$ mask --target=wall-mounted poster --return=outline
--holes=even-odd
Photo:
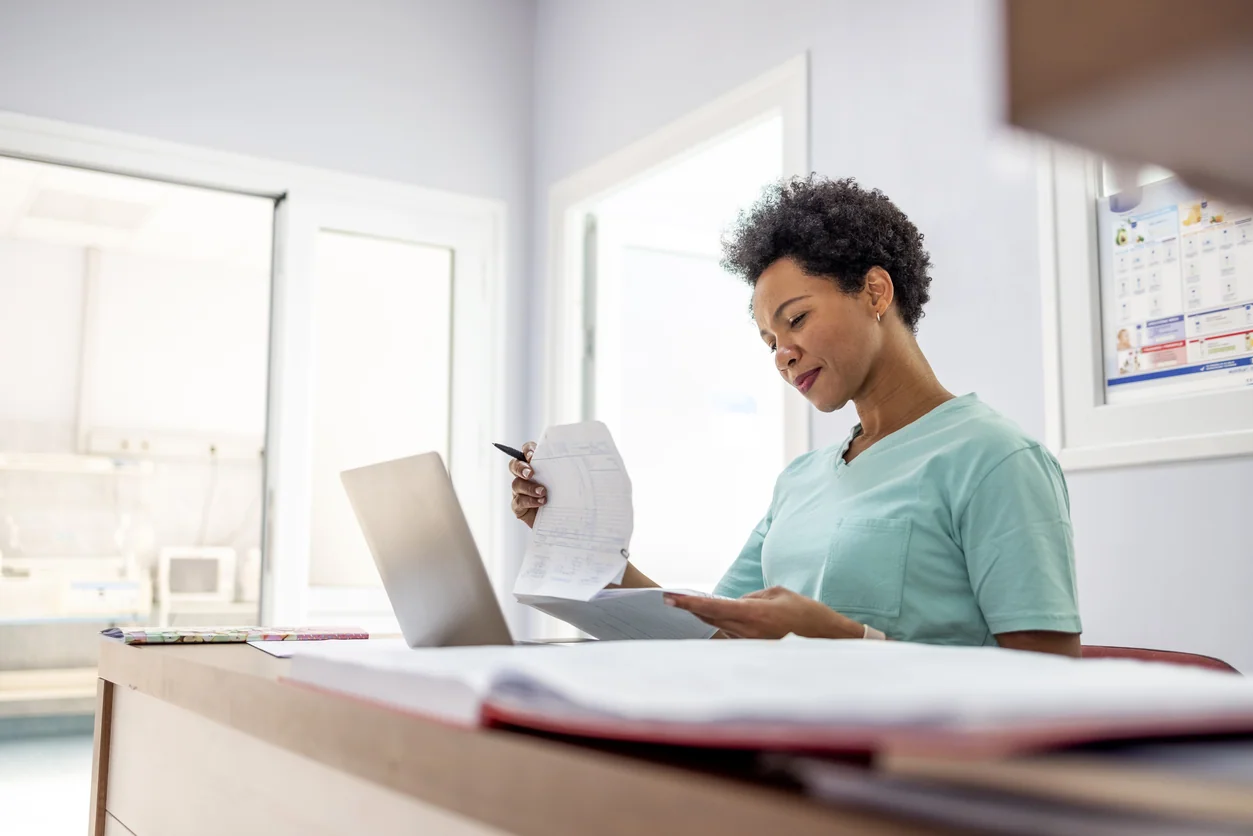
[[[1100,258],[1102,329],[1107,405],[1175,397],[1253,384],[1253,210],[1230,206],[1200,195],[1173,178],[1099,199],[1097,209]]]

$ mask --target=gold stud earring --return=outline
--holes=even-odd
[[[876,320],[881,323],[881,314],[877,312],[876,315]]]

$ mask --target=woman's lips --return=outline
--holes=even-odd
[[[815,368],[797,377],[794,382],[794,386],[803,394],[807,393],[813,384],[821,369]]]

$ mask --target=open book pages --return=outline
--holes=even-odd
[[[754,729],[786,737],[802,748],[823,748],[822,732],[844,731],[831,737],[869,739],[887,732],[908,736],[943,731],[947,736],[1082,728],[1089,739],[1118,728],[1164,728],[1192,723],[1253,728],[1253,682],[1224,673],[1128,660],[1081,660],[996,648],[941,647],[889,642],[788,639],[782,640],[592,642],[563,648],[529,647],[460,648],[356,653],[342,645],[333,656],[301,654],[292,660],[293,680],[446,719],[469,723],[486,713],[500,719],[501,706],[514,724],[612,737],[615,723],[631,726],[633,735],[673,743],[672,729],[706,729],[698,736],[711,745],[719,745],[710,730],[734,726],[740,743],[752,742]]]

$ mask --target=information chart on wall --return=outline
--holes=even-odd
[[[1107,404],[1183,396],[1253,384],[1253,210],[1228,205],[1196,193],[1173,178],[1101,199],[1098,204],[1102,323]]]

